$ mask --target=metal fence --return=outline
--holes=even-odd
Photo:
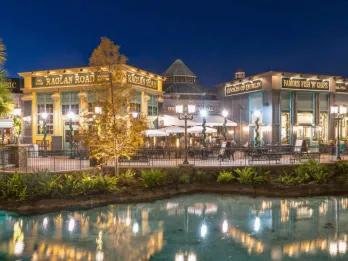
[[[198,167],[212,167],[274,165],[285,165],[300,164],[309,160],[313,160],[324,163],[332,162],[336,160],[336,148],[330,146],[310,147],[305,152],[302,148],[291,146],[266,146],[257,148],[235,147],[223,149],[217,147],[208,149],[188,148],[188,163]],[[95,165],[89,158],[88,151],[33,151],[27,150],[20,152],[10,148],[4,147],[0,149],[0,167],[2,171],[18,171],[26,173],[33,172],[46,171],[57,172],[62,171],[85,170]],[[129,158],[120,158],[119,167],[176,167],[183,163],[185,156],[185,150],[174,148],[152,148],[150,149],[141,149]],[[347,153],[342,151],[342,159],[348,159]],[[112,166],[114,162],[108,162],[107,165]]]

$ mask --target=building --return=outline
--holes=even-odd
[[[215,93],[207,88],[203,86],[199,83],[198,78],[183,62],[182,60],[178,59],[173,62],[169,68],[165,71],[163,75],[166,79],[164,83],[164,101],[162,111],[163,114],[175,114],[175,106],[178,104],[195,104],[198,112],[201,109],[206,108],[210,114],[215,114],[220,113],[219,102]]]
[[[0,119],[0,143],[3,144],[8,144],[14,142],[13,131],[13,123],[12,112],[8,115],[2,116]],[[13,104],[14,108],[21,108],[22,103],[21,102],[21,97],[23,85],[23,80],[19,78],[9,77],[6,80],[8,84],[12,94]]]
[[[67,116],[68,112],[72,112],[77,116],[73,123],[73,129],[77,130],[79,122],[79,116],[87,112],[93,112],[93,105],[96,101],[96,91],[101,91],[110,90],[110,74],[107,68],[83,67],[78,68],[58,69],[19,73],[24,79],[24,86],[22,99],[23,103],[23,117],[28,120],[25,121],[22,135],[24,143],[42,144],[43,140],[42,122],[45,121],[47,125],[47,140],[49,145],[52,150],[60,150],[69,148],[69,144],[68,140],[70,128]],[[158,105],[162,100],[162,87],[163,77],[128,65],[121,65],[112,79],[122,84],[127,84],[136,91],[136,95],[132,104],[132,109],[148,117],[150,125],[158,115]],[[46,120],[42,116],[44,112],[48,114]]]
[[[225,107],[229,109],[231,120],[237,122],[239,126],[236,130],[236,139],[242,144],[254,141],[257,126],[261,136],[262,144],[295,144],[296,139],[307,140],[310,144],[327,143],[336,138],[334,116],[330,114],[330,106],[335,105],[344,105],[348,106],[348,79],[338,76],[284,72],[270,71],[246,77],[244,71],[238,71],[235,75],[235,79],[224,84],[220,90],[220,95]],[[348,135],[348,117],[345,117],[341,129],[341,137],[345,139]],[[259,123],[256,122],[258,118]]]

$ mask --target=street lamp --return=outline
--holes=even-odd
[[[44,136],[43,137],[44,151],[48,150],[47,149],[47,140],[46,142],[47,136],[47,122],[48,114],[47,112],[43,112],[42,114],[41,112],[41,117],[43,120],[43,132]]]
[[[337,127],[337,135],[336,150],[337,160],[341,160],[340,150],[339,145],[340,147],[339,141],[340,143],[340,132],[341,122],[344,118],[347,113],[347,107],[343,105],[338,106],[336,105],[332,105],[330,109],[331,114],[333,114],[335,119],[337,123],[336,125]]]
[[[193,114],[194,114],[196,109],[195,106],[196,105],[192,105],[188,104],[190,105],[176,105],[176,112],[178,115],[179,120],[184,120],[185,124],[185,158],[183,164],[183,165],[187,165],[189,164],[188,159],[188,154],[187,135],[187,120],[192,120],[193,118]]]
[[[223,133],[224,139],[226,142],[227,136],[226,137],[227,131],[227,117],[229,113],[226,109],[223,109],[222,114],[222,115],[224,118],[223,129],[224,129]]]
[[[71,153],[73,150],[73,130],[74,132],[73,127],[73,120],[74,120],[76,115],[73,111],[69,111],[67,114],[67,116],[69,120],[69,134],[70,138],[69,136],[70,149]]]
[[[205,149],[206,145],[206,123],[207,111],[206,109],[202,109],[201,111],[200,109],[200,114],[202,118],[202,144]]]
[[[15,108],[13,111],[13,122],[14,132],[16,140],[16,143],[19,144],[20,142],[20,137],[22,130],[21,110],[21,108]]]
[[[259,110],[255,110],[257,111],[254,111],[253,116],[254,114],[254,118],[256,118],[255,123],[255,146],[257,147],[261,146],[260,129],[259,131],[260,127],[260,122],[262,114],[261,113]]]

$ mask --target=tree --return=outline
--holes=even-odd
[[[3,70],[3,65],[6,60],[5,49],[5,47],[0,38],[0,116],[3,116],[11,112],[13,107],[13,101],[10,89],[9,84],[6,78],[6,73],[4,69]]]
[[[130,157],[143,143],[143,136],[139,134],[146,129],[146,119],[142,117],[132,117],[132,113],[130,110],[130,104],[134,94],[131,86],[120,80],[121,66],[126,63],[127,59],[124,55],[119,55],[119,46],[115,45],[109,38],[102,37],[99,45],[93,52],[90,58],[90,65],[100,69],[101,70],[106,68],[110,74],[109,85],[109,94],[103,94],[103,92],[96,92],[98,103],[95,105],[101,108],[101,112],[93,117],[86,115],[84,120],[80,127],[78,138],[86,148],[90,150],[91,157],[96,159],[101,163],[105,163],[112,159],[114,160],[115,174],[118,174],[118,163],[120,157]]]

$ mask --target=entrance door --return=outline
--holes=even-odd
[[[313,126],[298,126],[296,127],[297,131],[296,133],[297,139],[304,140],[305,140],[309,143],[307,144],[312,144],[314,132],[314,130]]]
[[[70,121],[68,120],[66,121],[64,121],[64,130],[63,149],[66,151],[70,151],[71,149],[71,138]],[[72,124],[73,133],[73,137],[76,137],[78,125],[74,122]],[[74,148],[73,149],[74,151]]]

